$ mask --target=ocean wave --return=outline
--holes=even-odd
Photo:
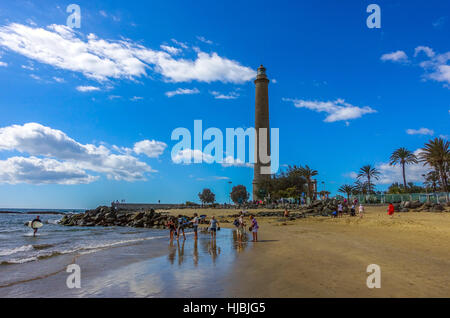
[[[31,245],[25,245],[23,246],[22,246],[10,249],[6,249],[0,250],[0,256],[6,256],[14,254],[20,252],[28,251],[33,249],[33,246]]]
[[[80,246],[73,249],[60,250],[56,250],[48,252],[42,252],[42,250],[47,248],[54,247],[50,244],[34,245],[27,245],[30,247],[19,251],[18,248],[11,250],[17,250],[15,253],[23,251],[28,251],[32,249],[38,250],[38,253],[35,255],[22,258],[15,258],[7,260],[0,262],[0,265],[6,265],[21,264],[39,260],[42,260],[57,256],[74,253],[89,254],[100,250],[117,246],[122,245],[136,243],[144,241],[162,238],[166,238],[168,236],[153,236],[155,237],[150,237],[135,239],[118,241],[114,242],[108,242],[97,244],[93,244]],[[13,253],[8,254],[0,254],[2,256],[12,255]]]

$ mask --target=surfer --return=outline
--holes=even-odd
[[[38,230],[38,228],[32,225],[36,222],[42,223],[39,216],[38,217],[37,215],[35,219],[31,221],[31,228],[32,226],[34,233],[33,231],[33,236],[35,236]]]

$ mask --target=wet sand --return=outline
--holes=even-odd
[[[209,234],[200,234],[197,243],[193,238],[192,233],[187,234],[187,240],[169,242],[167,231],[161,231],[166,234],[164,238],[111,248],[80,255],[69,255],[30,263],[21,265],[19,273],[16,265],[7,266],[2,268],[2,275],[11,275],[11,286],[0,287],[0,297],[225,297],[225,285],[231,274],[232,266],[239,254],[250,247],[246,244],[239,249],[234,243],[232,230],[222,229],[215,242],[211,240]],[[81,269],[81,289],[69,289],[66,284],[67,277],[71,274],[66,272],[67,265],[72,263],[79,265]],[[27,273],[28,278],[20,277]],[[34,270],[33,276],[28,275]]]
[[[68,255],[30,263],[18,271],[14,265],[3,267],[1,274],[8,275],[13,283],[22,280],[31,272],[35,278],[0,288],[0,297],[269,297],[450,297],[450,213],[436,213],[420,212],[396,213],[393,220],[386,215],[386,207],[368,207],[364,219],[346,216],[342,218],[312,217],[290,221],[277,217],[257,218],[260,225],[259,242],[236,244],[234,231],[223,227],[233,228],[231,214],[235,214],[238,210],[197,210],[198,214],[216,215],[223,229],[219,231],[215,246],[211,241],[209,234],[200,234],[196,245],[192,233],[187,235],[187,240],[169,244],[167,231],[161,231],[163,238],[127,245],[119,246],[81,255]],[[81,266],[82,289],[68,289],[65,282],[69,274],[65,272],[66,266],[73,262]],[[366,269],[369,264],[378,264],[381,268],[381,289],[369,289],[366,285],[367,276]],[[194,210],[170,211],[174,214],[194,214]]]
[[[339,218],[314,217],[292,221],[280,221],[280,218],[259,218],[260,230],[259,237],[261,241],[252,245],[252,249],[242,255],[233,266],[234,277],[240,278],[229,283],[225,294],[240,297],[450,297],[450,213],[436,213],[420,212],[396,213],[394,218],[390,219],[386,214],[386,207],[367,207],[364,219],[346,216]],[[366,269],[369,264],[378,264],[381,268],[381,289],[369,289],[366,284],[367,276]],[[201,214],[214,214],[218,216],[225,214],[215,210],[210,210],[206,213],[201,209]]]

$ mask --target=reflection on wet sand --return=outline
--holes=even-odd
[[[211,258],[213,264],[215,264],[222,252],[220,244],[226,244],[227,240],[223,240],[225,237],[218,236],[217,238],[211,238],[207,232],[205,233],[199,233],[198,239],[188,240],[177,240],[175,243],[172,239],[169,243],[168,259],[172,265],[176,262],[181,266],[185,260],[185,244],[189,245],[188,251],[192,250],[192,257],[194,266],[197,267],[201,261],[201,255],[205,255],[208,254]],[[233,235],[227,235],[227,237],[231,238],[231,249],[238,253],[244,251],[248,246],[248,238],[246,234],[244,234],[242,241],[238,240],[236,231],[231,231]],[[221,242],[219,245],[217,241]],[[190,259],[189,255],[186,256]]]

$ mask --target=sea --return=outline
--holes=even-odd
[[[67,213],[81,213],[85,210],[52,210],[0,209],[0,298],[7,297],[187,297],[222,297],[227,294],[225,287],[230,280],[231,271],[239,255],[250,248],[250,244],[237,242],[235,231],[225,228],[218,232],[217,239],[212,239],[209,233],[200,232],[198,240],[194,240],[194,236],[191,230],[186,231],[186,240],[169,240],[168,230],[124,227],[113,226],[109,227],[71,227],[59,225],[58,221]],[[69,274],[68,269],[71,264],[79,265],[81,273],[81,288],[68,288],[67,281]],[[32,228],[25,226],[25,222],[33,220],[38,214],[44,224],[34,237]],[[49,214],[44,212],[57,212],[62,214]],[[3,213],[6,210],[15,213]]]
[[[85,210],[51,210],[47,209],[43,210],[31,209],[0,209],[0,266],[26,263],[61,255],[79,252],[91,252],[96,250],[118,245],[156,238],[161,235],[161,231],[123,227],[70,227],[58,225],[58,221],[63,217],[64,213],[81,213]],[[26,222],[34,219],[38,214],[44,224],[44,226],[38,230],[36,236],[33,236],[33,230],[25,225]],[[47,214],[48,212],[60,213],[62,214]],[[46,211],[45,215],[38,213]],[[13,212],[15,213],[4,213],[5,211]]]

